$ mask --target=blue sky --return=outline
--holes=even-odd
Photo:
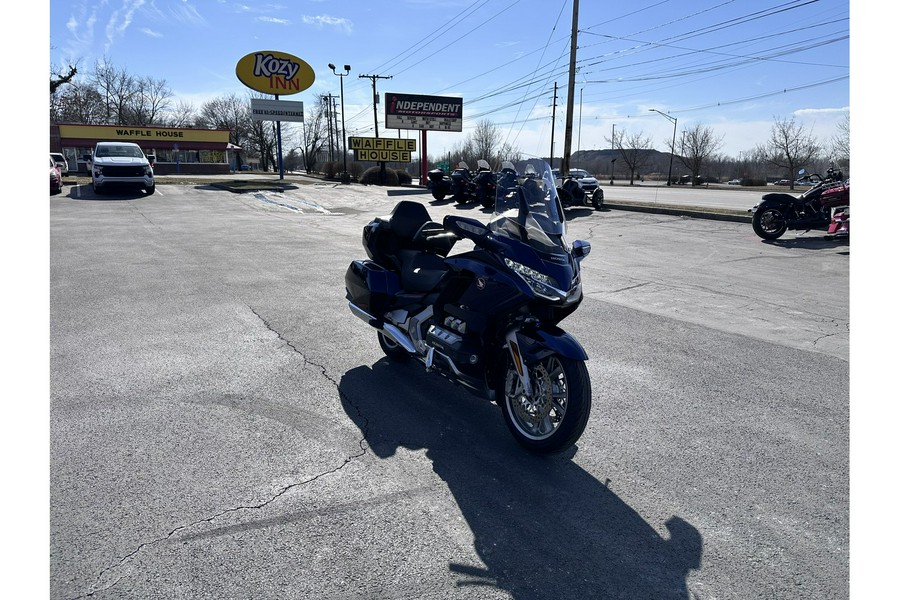
[[[244,54],[273,49],[300,57],[312,66],[317,76],[312,88],[284,99],[312,102],[316,93],[339,93],[339,80],[326,65],[350,64],[351,74],[343,80],[348,135],[374,136],[371,80],[358,75],[391,76],[377,81],[378,91],[463,97],[464,133],[429,133],[430,155],[459,143],[480,119],[489,119],[504,130],[504,138],[530,154],[550,154],[554,81],[558,86],[554,155],[562,154],[573,0],[489,0],[297,1],[246,3],[229,0],[51,0],[49,9],[51,65],[77,61],[85,73],[101,57],[133,74],[165,80],[177,98],[199,106],[208,99],[232,93],[244,95],[251,91],[235,77],[235,65]],[[768,139],[774,118],[796,118],[823,142],[831,138],[850,104],[850,0],[638,0],[628,3],[579,1],[578,68],[574,98],[572,150],[606,148],[613,129],[649,136],[660,150],[671,140],[673,124],[650,109],[655,108],[678,119],[678,130],[702,122],[723,138],[723,152],[735,157]],[[379,108],[380,134],[397,135],[396,130],[385,131],[383,109]]]

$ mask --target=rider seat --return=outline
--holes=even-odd
[[[426,208],[418,202],[403,200],[396,205],[389,216],[379,218],[364,230],[365,243],[369,256],[384,266],[399,272],[402,290],[413,292],[427,292],[434,288],[440,279],[449,269],[444,263],[443,258],[452,246],[452,239],[448,242],[445,236],[434,237],[434,232],[443,232],[443,228],[432,220]]]

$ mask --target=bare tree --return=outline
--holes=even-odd
[[[630,184],[634,185],[635,174],[642,168],[650,162],[652,153],[652,140],[644,135],[642,131],[634,134],[628,134],[624,129],[617,134],[612,142],[614,149],[618,150],[630,174]]]
[[[89,83],[95,88],[102,99],[105,113],[102,123],[113,125],[126,125],[127,109],[131,102],[135,86],[133,77],[123,70],[120,70],[110,63],[108,59],[104,59],[95,63],[94,69],[90,76]]]
[[[800,124],[793,118],[789,120],[776,117],[771,132],[771,136],[765,146],[766,160],[775,167],[787,170],[790,182],[790,189],[794,189],[794,174],[802,167],[809,165],[821,153],[821,147],[813,136]]]
[[[88,84],[96,90],[103,102],[104,112],[103,124],[144,126],[164,124],[166,110],[172,98],[172,93],[164,80],[157,80],[150,77],[137,77],[113,65],[107,58],[96,63],[93,72],[90,74]]]
[[[213,129],[226,129],[230,131],[230,143],[242,147],[242,151],[238,152],[238,167],[245,162],[247,154],[251,149],[249,145],[250,139],[250,128],[251,122],[249,110],[249,102],[235,94],[213,99],[202,105],[196,120],[197,126]]]
[[[841,169],[849,173],[850,153],[850,116],[848,111],[841,121],[837,124],[838,132],[831,140],[831,151]]]
[[[193,127],[196,123],[198,117],[196,108],[191,103],[184,101],[177,101],[174,107],[168,110],[164,120],[165,125],[171,127]]]
[[[50,92],[51,96],[62,86],[69,83],[72,83],[78,71],[77,67],[78,65],[77,60],[74,64],[70,64],[63,68],[51,64],[50,77]]]
[[[57,72],[51,72],[50,83],[50,93],[52,94],[56,92],[58,88],[67,83],[71,83],[77,73],[77,65],[69,65],[67,73]]]
[[[161,125],[165,124],[166,112],[171,102],[172,94],[165,80],[159,80],[149,77],[133,78],[134,88],[126,112],[125,124],[130,124],[142,126],[151,125]]]
[[[705,161],[716,154],[722,146],[723,138],[715,136],[712,128],[699,123],[681,132],[679,143],[679,160],[691,173],[692,184],[698,181],[702,167]]]
[[[475,159],[485,159],[490,163],[494,162],[499,152],[501,135],[499,128],[496,124],[488,120],[482,120],[477,123],[475,128],[470,136],[471,144],[471,149]]]
[[[329,146],[332,139],[339,137],[330,135],[331,116],[330,97],[322,94],[317,94],[309,109],[304,108],[304,120],[301,137],[300,147],[303,154],[304,166],[308,174],[315,171],[319,158],[319,154]],[[341,146],[338,142],[339,151]]]
[[[76,82],[61,89],[50,95],[50,120],[55,123],[104,123],[106,112],[104,102],[97,90],[88,84]]]

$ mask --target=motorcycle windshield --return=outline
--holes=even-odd
[[[507,161],[502,163],[497,179],[495,206],[489,225],[492,234],[522,241],[543,254],[567,254],[569,249],[566,237],[566,224],[558,198],[553,174],[549,164],[540,159],[529,159],[516,162]]]

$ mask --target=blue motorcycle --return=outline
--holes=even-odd
[[[437,373],[498,404],[512,436],[530,452],[544,454],[564,451],[577,441],[587,425],[591,406],[591,385],[586,365],[587,355],[576,339],[557,325],[583,301],[580,263],[591,250],[589,242],[566,240],[566,223],[549,164],[535,158],[515,164],[506,162],[497,175],[493,214],[488,224],[469,218],[449,214],[440,224],[432,220],[422,203],[401,200],[388,216],[377,218],[363,228],[363,243],[369,260],[353,260],[344,277],[350,312],[376,330],[380,347],[391,361],[419,361],[427,371]],[[450,253],[458,240],[472,241],[473,249],[454,254]]]

